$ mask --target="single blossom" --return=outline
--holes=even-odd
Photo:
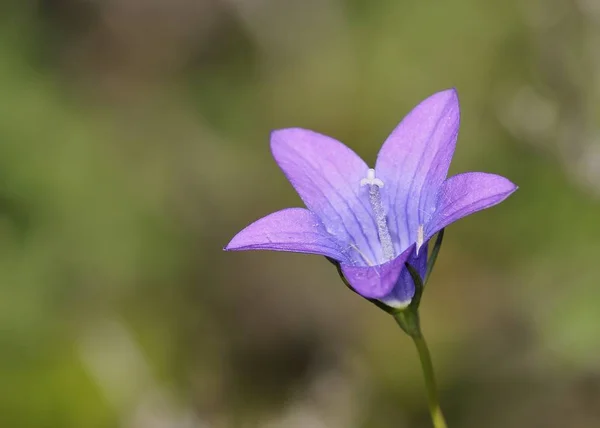
[[[338,261],[344,275],[355,291],[366,298],[379,300],[390,306],[401,308],[409,304],[415,292],[415,285],[404,263],[409,262],[423,277],[426,271],[428,240],[441,229],[461,218],[500,203],[518,188],[503,176],[479,172],[469,172],[446,178],[455,147],[459,129],[459,104],[456,91],[451,89],[434,94],[415,107],[394,130],[384,143],[377,157],[375,168],[371,168],[353,151],[337,140],[309,130],[294,128],[274,131],[271,136],[271,150],[276,161],[305,204],[307,208],[288,208],[268,215],[247,226],[232,239],[224,250],[269,250],[319,254]]]

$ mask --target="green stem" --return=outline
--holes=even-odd
[[[409,308],[408,310],[399,312],[394,315],[395,320],[405,332],[411,336],[418,352],[425,381],[429,407],[430,412],[434,428],[448,428],[440,406],[438,392],[430,353],[425,340],[420,329],[418,313],[416,309]]]
[[[426,343],[424,338],[422,334],[415,336],[411,336],[414,342],[418,352],[425,380],[430,412],[434,428],[447,428],[447,426],[439,403],[439,399],[435,377],[431,357]]]

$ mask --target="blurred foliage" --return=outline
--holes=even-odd
[[[385,0],[277,0],[6,1],[0,7],[0,402],[0,426],[29,427],[425,427],[429,424],[418,361],[411,347],[389,318],[345,290],[330,265],[318,257],[265,253],[224,254],[221,249],[235,232],[262,214],[301,203],[269,155],[269,130],[289,126],[309,127],[342,140],[372,164],[382,140],[413,105],[435,91],[455,85],[461,97],[462,127],[452,171],[481,170],[504,174],[521,187],[506,203],[451,226],[423,305],[423,324],[431,345],[450,427],[592,427],[600,422],[599,302],[600,206],[599,62],[600,11],[593,1],[424,2]]]

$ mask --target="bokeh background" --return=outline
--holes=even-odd
[[[594,0],[422,1],[366,0],[3,0],[0,5],[0,427],[265,428],[429,427],[429,420],[419,363],[411,343],[388,316],[344,288],[331,265],[321,257],[278,253],[224,253],[221,248],[245,224],[277,209],[302,204],[270,156],[269,130],[291,126],[310,128],[345,141],[372,165],[381,142],[413,105],[434,92],[455,85],[461,98],[462,126],[452,172],[479,170],[506,175],[521,188],[503,204],[452,225],[422,305],[423,327],[431,346],[450,427],[598,427],[600,420],[600,4]]]

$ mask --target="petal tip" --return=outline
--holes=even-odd
[[[514,183],[510,180],[504,177],[502,177],[505,181],[506,190],[504,192],[506,196],[507,197],[514,193],[515,192],[519,189],[519,186]]]
[[[294,156],[292,149],[301,145],[302,141],[308,140],[315,132],[303,128],[295,127],[290,128],[284,128],[272,130],[270,134],[270,150],[277,164],[282,157],[290,156]]]
[[[236,241],[237,236],[238,238],[239,233],[238,233],[230,240],[228,244],[227,244],[223,247],[223,251],[234,251],[240,248],[240,246],[235,244],[234,241]]]
[[[430,98],[438,98],[445,99],[446,102],[453,102],[454,104],[458,104],[459,99],[458,92],[456,88],[457,87],[451,87],[437,92],[431,95]]]
[[[284,134],[292,128],[281,128],[283,129],[279,129],[271,130],[270,135],[270,143],[271,149],[272,151],[276,150],[276,146],[282,143],[285,140],[282,138]]]
[[[448,96],[457,97],[458,97],[458,91],[456,87],[454,86],[453,86],[441,91],[440,92],[440,93],[444,93],[448,95]]]
[[[453,109],[454,108],[458,110],[460,109],[460,105],[458,92],[456,88],[454,87],[451,88],[444,91],[447,97],[447,104],[451,104]]]
[[[290,128],[283,128],[271,130],[270,135],[270,142],[272,149],[276,145],[284,143],[287,141],[287,137],[293,136],[293,134],[298,134],[302,132],[310,132],[310,131],[297,127],[292,127]]]

